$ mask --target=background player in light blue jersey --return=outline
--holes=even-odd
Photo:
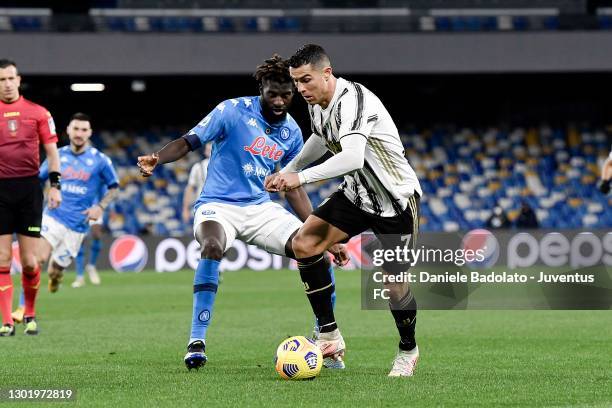
[[[97,260],[102,247],[102,239],[104,228],[104,213],[101,217],[94,221],[90,221],[90,225],[89,238],[84,239],[75,260],[76,277],[71,286],[73,288],[79,288],[85,286],[85,280],[84,273],[87,272],[90,282],[94,285],[99,285],[101,280],[96,267]],[[97,202],[101,201],[108,191],[107,185],[102,185],[98,195]],[[89,252],[85,249],[89,241]]]
[[[90,227],[89,222],[100,218],[104,211],[117,195],[118,179],[110,159],[88,143],[92,133],[90,118],[86,114],[78,113],[72,117],[67,130],[71,145],[60,148],[63,201],[59,208],[46,210],[43,215],[42,237],[38,259],[41,264],[48,260],[49,286],[50,292],[56,292],[59,288],[63,275],[63,271],[77,255],[83,239]],[[47,178],[47,162],[43,162],[40,172],[40,179]],[[102,186],[106,186],[109,191],[99,200],[98,194]]]
[[[156,165],[175,161],[208,142],[214,142],[206,183],[195,205],[194,234],[201,247],[201,259],[195,272],[192,323],[187,355],[183,358],[188,369],[198,368],[206,363],[205,346],[206,332],[212,317],[213,307],[218,286],[219,266],[224,253],[237,238],[249,244],[253,244],[271,253],[294,257],[290,241],[302,224],[298,218],[271,200],[264,188],[264,180],[278,165],[283,166],[294,158],[303,146],[302,132],[294,120],[287,112],[295,92],[286,61],[276,55],[257,68],[255,77],[260,86],[260,96],[230,99],[221,103],[187,134],[163,147],[159,152],[139,157],[138,164],[144,177],[151,176]],[[301,220],[306,219],[313,209],[304,189],[297,189],[287,194],[286,198]],[[347,258],[343,245],[339,245],[330,249],[337,264],[344,264]]]

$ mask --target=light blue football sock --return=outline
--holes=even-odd
[[[201,259],[195,272],[194,280],[193,309],[191,331],[189,344],[196,340],[200,340],[205,341],[206,333],[211,320],[215,298],[218,287],[219,271],[220,261],[208,259]]]
[[[96,265],[99,254],[101,250],[102,244],[100,239],[93,239],[92,242],[90,250],[90,255],[89,264],[94,265]]]
[[[85,245],[81,245],[81,246],[78,253],[76,258],[75,259],[75,263],[76,273],[77,277],[83,277],[84,275],[85,261],[85,248],[84,250]]]

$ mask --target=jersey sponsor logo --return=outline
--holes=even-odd
[[[80,186],[75,184],[67,183],[63,183],[62,187],[62,191],[70,193],[82,195],[86,195],[89,189],[85,186]]]
[[[257,122],[254,118],[250,118],[247,123],[249,125],[256,128],[258,127]]]
[[[132,235],[125,235],[116,239],[112,244],[109,251],[109,260],[114,270],[118,272],[126,272],[130,271],[139,272],[145,267],[148,257],[148,253],[146,245],[139,237]]]
[[[213,210],[207,209],[209,210],[204,210],[202,211],[202,215],[208,216],[213,215],[214,215],[217,213]]]
[[[266,142],[266,137],[260,136],[254,140],[250,146],[244,146],[244,150],[248,151],[255,156],[260,155],[263,157],[267,157],[275,161],[281,160],[279,159],[284,155],[284,150],[278,148],[278,145],[275,143],[269,146]]]
[[[247,163],[242,166],[242,169],[244,173],[247,177],[254,175],[258,177],[265,177],[270,174],[270,170],[262,168],[251,163]]]
[[[66,167],[62,172],[62,179],[67,180],[77,180],[88,181],[92,174],[81,169],[77,170],[71,166]]]
[[[290,134],[290,130],[286,127],[282,127],[280,131],[280,136],[282,140],[286,140],[289,138]]]
[[[20,112],[5,112],[3,115],[3,117],[7,118],[8,117],[15,117],[20,116]]]

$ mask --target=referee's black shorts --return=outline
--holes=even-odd
[[[33,237],[40,237],[42,219],[43,201],[43,193],[41,184],[37,176],[29,177],[0,179],[0,235],[10,234],[15,233]]]
[[[373,231],[383,249],[391,249],[407,247],[411,249],[415,248],[419,227],[420,199],[417,193],[409,198],[407,207],[398,215],[391,217],[381,217],[362,210],[349,200],[341,191],[337,191],[312,212],[313,214],[346,233],[351,237],[358,235],[369,229]],[[408,269],[404,263],[395,263],[384,264],[383,269],[389,272],[399,273]]]

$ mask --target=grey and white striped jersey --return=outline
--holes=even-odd
[[[364,165],[362,169],[346,175],[340,189],[355,205],[370,213],[385,217],[395,216],[406,208],[409,198],[416,192],[422,197],[422,192],[417,176],[404,155],[404,149],[399,136],[397,128],[388,112],[378,97],[361,84],[338,78],[334,95],[326,109],[322,109],[319,105],[309,105],[309,111],[313,136],[322,138],[328,150],[334,154],[342,150],[340,141],[344,136],[356,133],[361,135],[367,139]]]

